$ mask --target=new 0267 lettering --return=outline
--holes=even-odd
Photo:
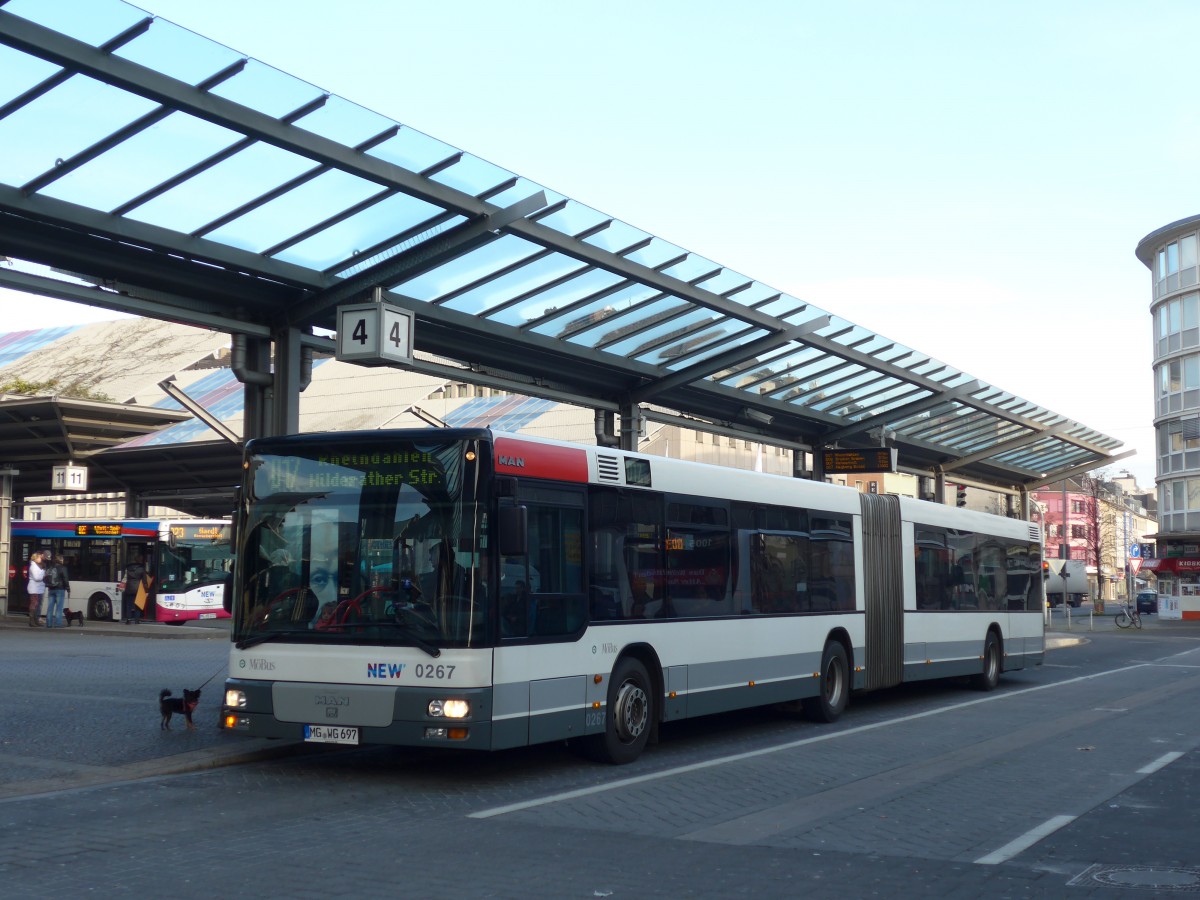
[[[221,725],[247,735],[319,742],[497,749],[561,740],[578,741],[597,758],[618,764],[635,760],[663,722],[765,704],[795,704],[814,720],[834,721],[853,692],[931,678],[968,677],[982,690],[994,689],[1002,672],[1043,662],[1043,591],[1039,528],[1027,522],[821,483],[478,429],[426,429],[406,431],[295,435],[249,442],[237,525],[232,647]]]

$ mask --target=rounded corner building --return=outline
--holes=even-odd
[[[1171,223],[1146,235],[1137,245],[1135,255],[1151,271],[1152,293],[1155,445],[1159,529],[1155,559],[1145,561],[1141,569],[1157,575],[1161,610],[1186,619],[1200,619],[1200,246],[1200,214]]]

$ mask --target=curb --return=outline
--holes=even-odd
[[[218,639],[229,641],[230,631],[223,628],[197,627],[188,624],[146,623],[138,625],[125,625],[119,622],[104,622],[90,621],[84,626],[73,625],[59,629],[48,629],[44,626],[29,628],[26,614],[22,613],[18,615],[11,614],[0,617],[0,629],[32,634],[53,634],[57,636],[75,635],[86,636],[109,636],[169,639]]]
[[[171,756],[151,759],[127,765],[69,775],[0,785],[0,803],[16,800],[181,774],[187,774],[248,763],[265,761],[285,756],[322,749],[302,742],[265,739],[235,738],[242,745],[197,750]]]

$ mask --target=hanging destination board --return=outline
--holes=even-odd
[[[848,473],[894,473],[897,469],[897,452],[894,448],[876,447],[874,448],[853,448],[827,449],[823,451],[823,465],[825,474]]]

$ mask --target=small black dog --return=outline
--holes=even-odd
[[[79,626],[83,628],[84,622],[83,611],[74,611],[66,607],[63,613],[68,628],[72,622],[78,622]]]
[[[185,717],[188,729],[194,730],[192,714],[198,703],[202,691],[183,689],[183,698],[175,698],[171,696],[171,690],[163,689],[160,693],[160,709],[162,717],[160,730],[164,729],[170,730],[170,721],[173,714],[181,714]]]

